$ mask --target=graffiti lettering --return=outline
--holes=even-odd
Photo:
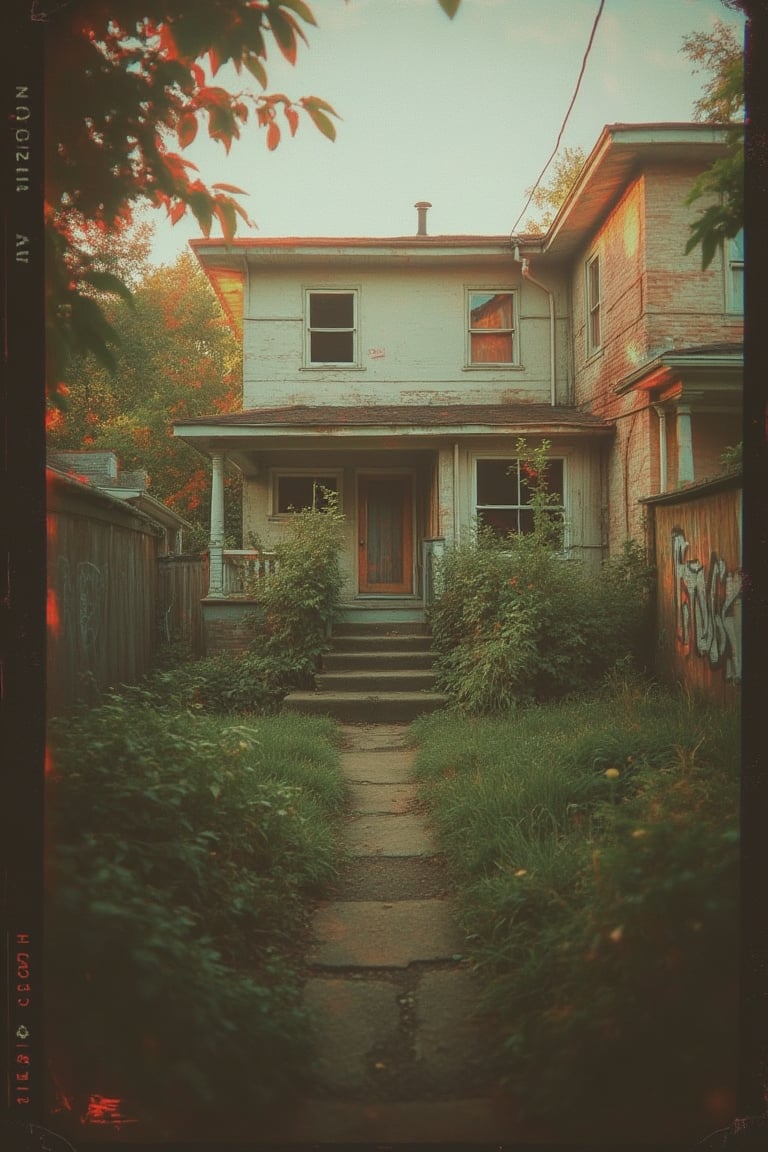
[[[695,653],[709,660],[712,667],[723,667],[728,682],[739,682],[741,678],[741,638],[736,606],[741,597],[742,581],[740,572],[729,571],[726,561],[715,552],[710,556],[709,573],[700,559],[686,559],[690,545],[681,529],[675,529],[672,534],[672,556],[674,576],[676,643],[685,655]]]

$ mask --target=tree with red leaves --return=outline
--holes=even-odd
[[[52,35],[46,78],[46,256],[47,390],[52,404],[62,407],[69,361],[73,354],[91,354],[112,369],[118,340],[101,307],[106,296],[130,301],[130,290],[116,272],[97,258],[88,242],[88,232],[112,238],[130,228],[133,206],[142,201],[165,208],[174,223],[191,210],[206,237],[216,221],[227,240],[235,234],[238,218],[251,223],[237,197],[243,191],[225,183],[204,184],[193,165],[180,155],[204,125],[212,139],[220,141],[227,152],[250,119],[265,131],[267,149],[276,149],[285,128],[294,136],[304,115],[330,140],[335,139],[334,108],[316,95],[293,100],[283,93],[267,93],[266,55],[273,44],[292,65],[296,62],[300,40],[307,41],[304,27],[317,25],[307,0],[77,0],[59,4],[47,17]],[[234,92],[215,82],[224,65],[255,80],[261,92]],[[461,0],[437,0],[444,12],[452,19]]]
[[[241,190],[223,183],[206,186],[180,152],[193,141],[201,125],[228,150],[251,118],[266,131],[267,148],[275,149],[285,128],[295,135],[303,114],[328,138],[334,140],[333,108],[314,95],[294,101],[282,93],[267,94],[266,47],[273,42],[288,62],[295,63],[300,39],[307,41],[302,25],[317,24],[306,0],[213,0],[191,4],[186,0],[86,0],[56,9],[51,18],[57,49],[50,53],[47,71],[45,220],[46,224],[48,389],[55,403],[72,354],[92,353],[104,365],[113,369],[118,338],[103,309],[105,295],[130,300],[130,291],[121,278],[94,254],[93,233],[112,238],[130,228],[133,207],[142,200],[165,209],[174,223],[191,210],[206,237],[216,221],[227,239],[235,234],[238,218],[250,222],[237,197]],[[230,63],[256,80],[261,94],[234,93],[213,82],[223,65]]]
[[[211,287],[191,253],[183,253],[173,266],[148,270],[134,288],[131,306],[119,299],[104,303],[105,318],[120,339],[112,371],[85,355],[75,355],[70,362],[70,389],[66,413],[54,408],[49,411],[48,444],[52,449],[115,451],[124,470],[148,472],[150,494],[170,506],[192,524],[194,531],[185,535],[188,548],[204,548],[209,535],[210,472],[198,452],[173,435],[172,421],[217,411],[228,412],[240,406],[241,348],[225,321]],[[225,479],[226,530],[233,546],[240,545],[240,476],[234,469]]]

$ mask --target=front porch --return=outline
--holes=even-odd
[[[273,579],[279,569],[279,561],[275,552],[256,549],[223,549],[212,545],[209,549],[209,570],[213,575],[202,603],[204,650],[208,655],[221,651],[244,651],[251,643],[254,633],[254,617],[258,616],[259,602],[254,592],[259,582]],[[343,598],[337,621],[346,626],[423,624],[426,620],[426,610],[433,599],[440,580],[439,561],[445,546],[443,538],[423,541],[421,569],[424,575],[423,586],[418,593],[410,596],[360,594]]]
[[[343,621],[422,622],[440,580],[440,554],[466,536],[480,518],[499,517],[505,526],[513,526],[526,499],[513,458],[518,437],[551,438],[561,476],[568,478],[563,495],[570,534],[569,551],[593,559],[601,550],[601,445],[612,433],[605,421],[587,414],[543,404],[431,405],[293,407],[260,409],[188,421],[174,431],[210,458],[212,471],[210,581],[205,603],[208,617],[234,619],[254,610],[254,585],[274,577],[281,543],[289,540],[296,510],[322,510],[329,498],[344,518],[341,554]],[[227,461],[237,466],[243,477],[242,538],[253,546],[235,550],[224,548],[224,474]]]

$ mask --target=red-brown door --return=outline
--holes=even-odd
[[[413,554],[412,545],[413,529],[412,480],[409,475],[397,474],[360,475],[358,483],[359,573],[359,591],[363,593],[410,594],[413,590]]]

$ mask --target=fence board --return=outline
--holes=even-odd
[[[698,491],[648,502],[657,571],[657,667],[662,674],[725,703],[733,701],[741,680],[741,634],[742,504],[739,480],[704,486]]]
[[[202,655],[204,651],[204,636],[201,601],[205,597],[208,587],[208,559],[206,555],[160,556],[158,564],[158,623],[162,639],[169,642],[179,639],[189,644],[195,655]]]

